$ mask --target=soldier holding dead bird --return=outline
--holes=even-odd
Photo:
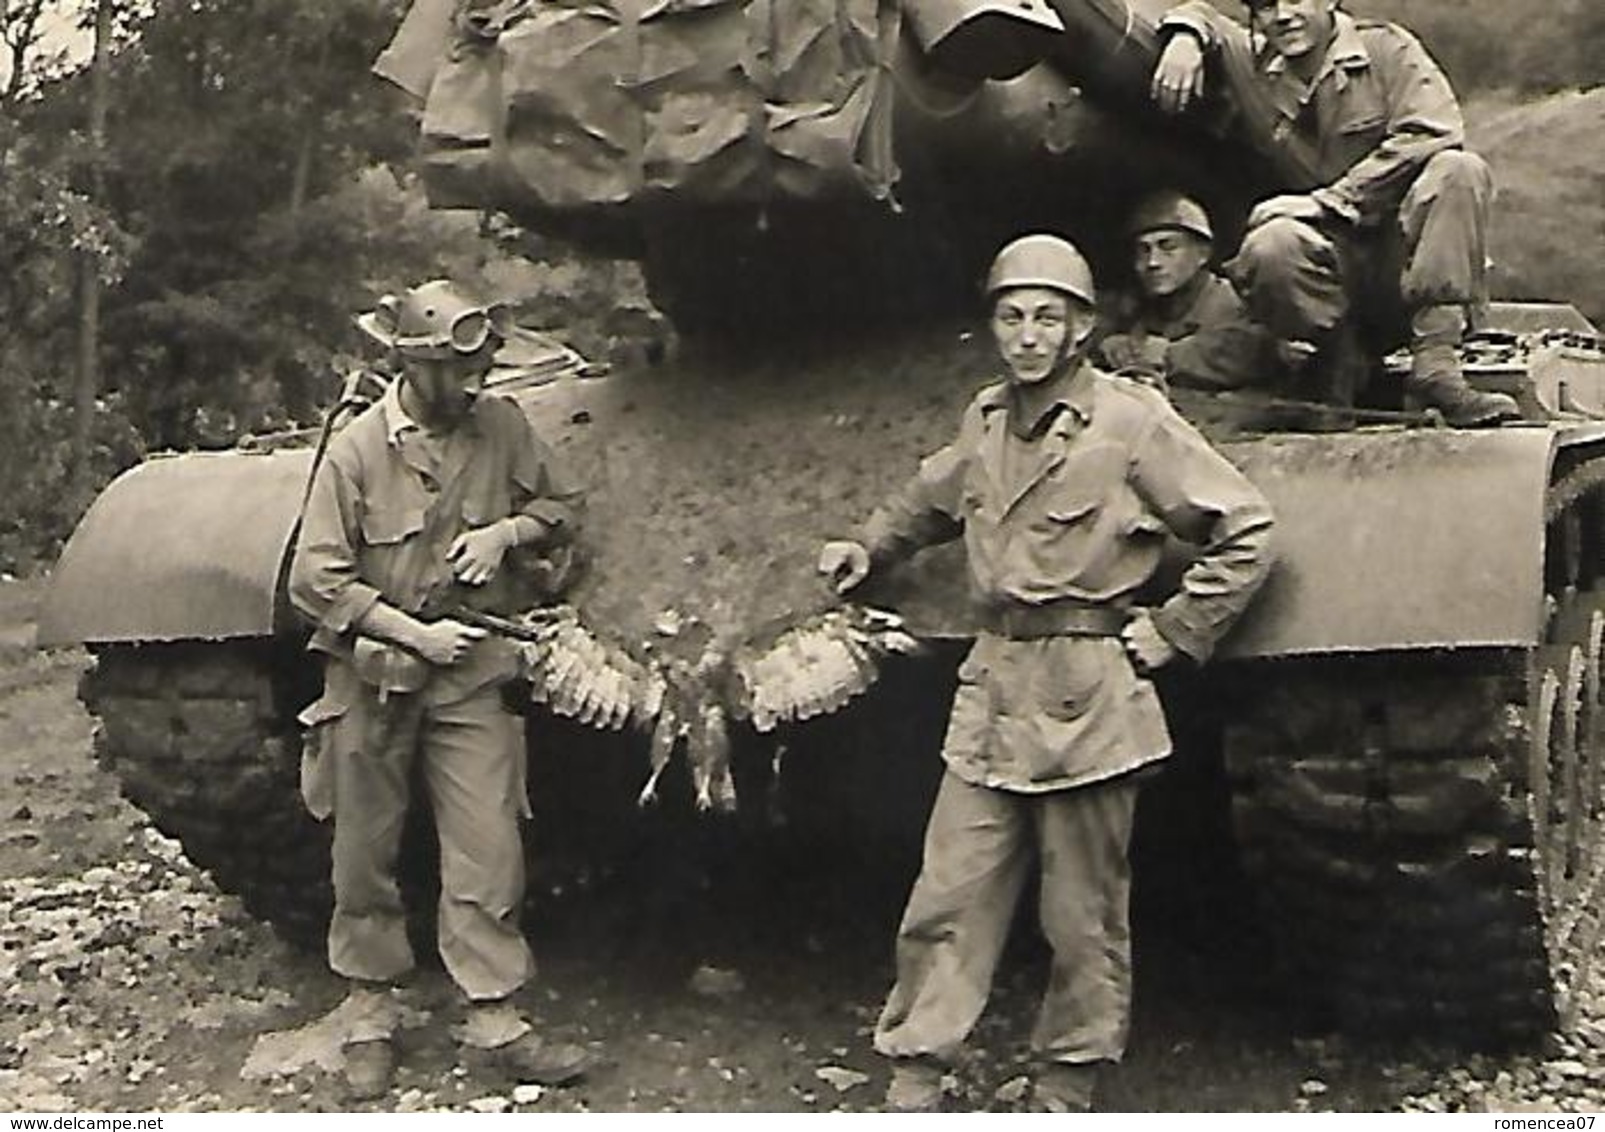
[[[1140,773],[1167,757],[1171,742],[1150,673],[1181,656],[1200,663],[1248,603],[1268,571],[1271,513],[1262,495],[1149,387],[1099,372],[1084,359],[1095,323],[1092,275],[1076,249],[1061,238],[1037,233],[1012,242],[996,256],[988,282],[992,334],[1008,375],[972,400],[955,441],[925,460],[906,490],[872,516],[857,539],[826,543],[818,567],[844,592],[923,546],[962,537],[985,624],[961,669],[943,753],[946,769],[926,832],[924,858],[897,937],[897,979],[875,1031],[875,1049],[895,1061],[887,1106],[907,1111],[937,1107],[943,1071],[978,1019],[1033,855],[1042,869],[1040,924],[1053,949],[1052,970],[1032,1041],[1042,1063],[1032,1103],[1047,1112],[1090,1108],[1099,1066],[1121,1059],[1130,1022],[1129,842]],[[1155,610],[1133,608],[1132,596],[1155,573],[1168,532],[1204,547],[1173,596]]]

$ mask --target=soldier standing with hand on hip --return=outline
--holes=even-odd
[[[1261,494],[1150,388],[1099,372],[1083,359],[1095,324],[1092,275],[1074,246],[1055,236],[1023,236],[996,255],[987,284],[992,334],[1008,375],[973,399],[954,442],[926,459],[904,491],[870,518],[857,539],[825,543],[817,565],[844,592],[916,549],[963,536],[971,580],[987,621],[961,668],[943,753],[946,768],[926,830],[923,861],[897,937],[897,977],[874,1034],[875,1049],[895,1062],[886,1104],[896,1110],[935,1109],[941,1098],[940,1077],[980,1016],[1032,857],[1041,862],[1040,925],[1053,950],[1052,969],[1032,1039],[1042,1063],[1032,1101],[1042,1111],[1087,1110],[1100,1067],[1123,1057],[1130,1012],[1129,843],[1140,771],[1167,757],[1171,744],[1157,694],[1145,675],[1183,655],[1200,662],[1246,606],[1268,571],[1271,512]],[[1174,596],[1153,611],[1133,609],[1130,598],[1157,570],[1167,531],[1203,547]]]
[[[524,856],[518,821],[527,814],[521,722],[502,704],[502,687],[518,673],[515,647],[450,617],[459,606],[508,615],[534,604],[535,555],[561,553],[574,532],[576,496],[553,473],[550,453],[513,402],[479,394],[500,339],[488,311],[447,281],[433,281],[386,300],[358,323],[399,358],[403,376],[334,438],[315,476],[290,574],[291,599],[315,624],[311,647],[325,655],[324,695],[301,717],[311,729],[302,787],[314,816],[335,818],[332,862],[335,905],[328,937],[329,965],[350,981],[346,1076],[352,1097],[369,1100],[388,1092],[394,1072],[395,1011],[388,989],[415,965],[395,870],[415,766],[428,794],[440,843],[439,949],[447,972],[469,1005],[460,1038],[516,1079],[557,1085],[581,1074],[591,1059],[584,1049],[542,1040],[510,998],[533,974],[533,962],[519,923],[524,890]]]

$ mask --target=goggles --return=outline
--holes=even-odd
[[[1242,0],[1252,16],[1263,17],[1274,14],[1282,0]]]
[[[423,285],[404,296],[388,295],[379,301],[374,310],[357,318],[358,326],[378,343],[410,356],[429,359],[442,359],[479,354],[498,335],[505,337],[504,323],[507,313],[502,307],[488,309],[455,291],[450,285],[442,281]]]
[[[490,340],[494,331],[492,320],[483,310],[468,310],[456,316],[443,333],[439,331],[414,335],[396,334],[392,340],[395,347],[403,352],[444,357],[450,354],[471,355],[478,353]]]

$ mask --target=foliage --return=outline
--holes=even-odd
[[[1548,93],[1571,88],[1589,88],[1605,82],[1605,7],[1596,0],[1552,0],[1540,6],[1504,0],[1341,0],[1343,9],[1359,17],[1391,20],[1408,28],[1418,36],[1444,68],[1463,97],[1501,88],[1526,94]],[[1233,16],[1242,18],[1245,10],[1241,0],[1209,0]]]
[[[1605,7],[1596,0],[1553,0],[1538,7],[1502,0],[1354,0],[1345,5],[1359,14],[1394,20],[1414,31],[1435,55],[1464,95],[1501,88],[1524,93],[1548,93],[1575,87],[1593,87],[1605,82]]]
[[[88,500],[69,496],[70,366],[76,266],[82,256],[90,257],[108,282],[115,281],[125,268],[133,247],[114,219],[72,186],[66,166],[0,122],[0,247],[6,250],[7,271],[0,275],[0,320],[8,330],[0,339],[0,394],[9,410],[0,417],[0,482],[7,486],[0,510],[0,570],[16,572],[37,552],[59,544]],[[118,398],[110,398],[100,406],[91,457],[98,479],[139,457],[141,445]]]

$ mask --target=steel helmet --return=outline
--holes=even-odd
[[[468,296],[451,281],[440,279],[418,285],[402,296],[388,295],[381,299],[374,310],[358,317],[357,325],[373,339],[405,356],[426,359],[438,359],[476,354],[500,334],[490,308]]]
[[[997,253],[988,274],[985,291],[989,299],[1004,289],[1018,287],[1043,287],[1057,290],[1089,306],[1095,305],[1095,292],[1091,270],[1079,251],[1064,238],[1044,233],[1035,233],[1017,238]]]
[[[1189,233],[1212,243],[1214,235],[1207,211],[1193,199],[1175,191],[1162,191],[1146,197],[1134,211],[1128,226],[1128,233],[1132,238],[1154,230],[1173,229]]]

